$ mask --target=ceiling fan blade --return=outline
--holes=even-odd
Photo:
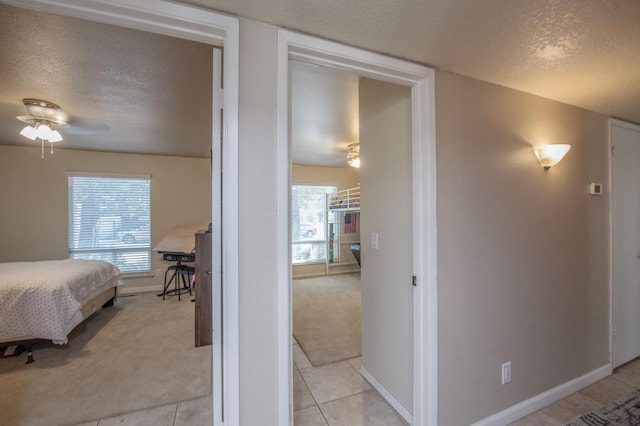
[[[61,129],[64,133],[72,135],[86,135],[98,133],[103,133],[109,131],[109,125],[102,123],[95,123],[83,121],[77,121],[73,120],[75,121],[70,122],[68,127]]]

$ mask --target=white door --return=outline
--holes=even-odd
[[[214,425],[224,425],[225,420],[224,413],[224,388],[223,349],[224,345],[222,329],[223,324],[222,319],[223,292],[222,253],[221,243],[222,233],[222,164],[222,119],[223,115],[222,62],[222,50],[218,48],[213,48],[213,90],[212,135],[211,167],[212,173],[212,223],[213,227],[212,242],[212,311],[213,378],[212,382]]]
[[[613,366],[616,367],[640,356],[640,127],[612,119],[610,137],[613,151],[612,162],[612,188],[613,268],[613,291],[612,358]]]

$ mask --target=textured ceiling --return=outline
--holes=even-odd
[[[26,114],[22,98],[43,99],[60,105],[70,118],[71,127],[59,130],[65,139],[55,146],[63,148],[200,157],[208,157],[211,141],[212,47],[204,44],[72,18],[47,14],[0,4],[0,143],[16,145],[40,145],[17,134],[25,126],[15,116]]]
[[[640,124],[640,1],[634,0],[351,0],[190,0],[185,2],[284,27],[409,60],[535,94]]]
[[[640,124],[640,1],[634,0],[401,0],[241,0],[189,0],[184,2],[296,30],[529,92]],[[61,105],[76,126],[62,131],[65,140],[58,147],[205,157],[209,155],[211,135],[211,46],[138,31],[28,10],[0,4],[0,143],[20,145],[34,144],[17,134],[23,126],[15,117],[26,113],[21,101],[25,97],[41,98]],[[292,65],[292,105],[293,158],[296,163],[338,165],[343,159],[346,144],[358,137],[352,121],[357,114],[357,77],[297,64]]]

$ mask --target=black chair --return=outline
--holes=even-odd
[[[192,294],[191,287],[192,278],[195,273],[195,268],[191,266],[185,265],[178,260],[176,265],[169,266],[165,272],[164,285],[162,296],[164,301],[167,294],[177,294],[180,301],[181,299],[181,294],[188,292],[190,296]],[[173,281],[174,285],[174,290],[167,290]],[[167,279],[168,275],[171,271],[172,273],[168,281]]]

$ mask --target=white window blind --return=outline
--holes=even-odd
[[[74,259],[92,259],[108,261],[116,266],[124,273],[136,273],[151,271],[150,235],[150,177],[75,176],[71,175],[68,177],[69,195],[69,247],[70,257]]]
[[[331,222],[335,220],[335,213],[332,213],[327,217],[326,194],[336,191],[336,186],[292,185],[292,196],[291,200],[292,210],[291,216],[292,236],[292,264],[325,262],[327,256],[326,249],[327,243],[326,228],[327,219]]]

